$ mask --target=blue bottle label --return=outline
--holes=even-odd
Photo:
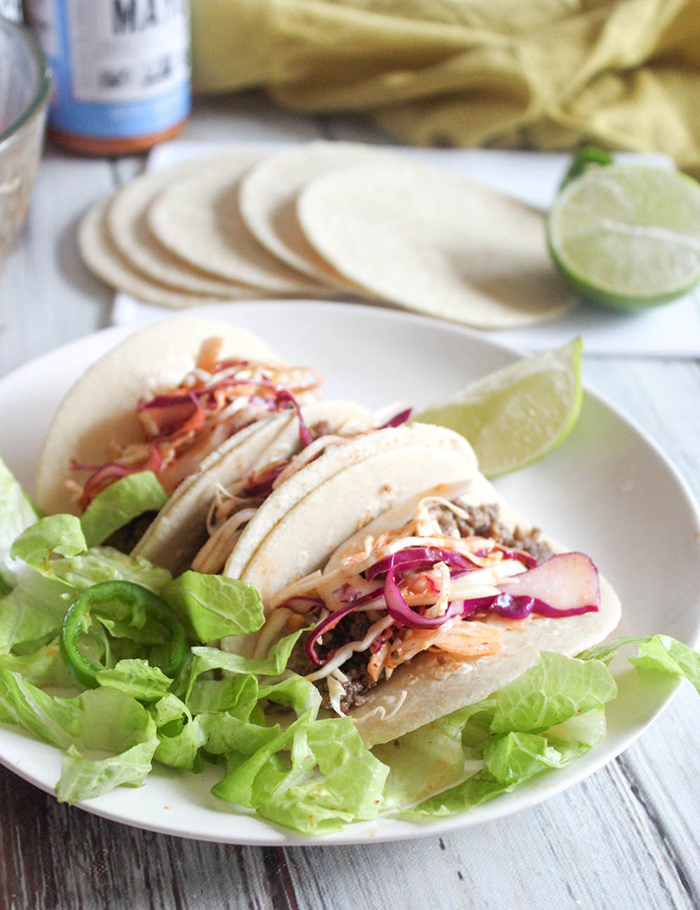
[[[32,24],[51,64],[54,76],[54,92],[49,121],[54,128],[95,138],[125,139],[165,131],[188,115],[190,100],[190,33],[188,0],[30,0],[28,5]]]

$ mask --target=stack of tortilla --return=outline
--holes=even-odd
[[[573,299],[556,272],[547,251],[543,215],[538,210],[476,182],[414,162],[388,149],[357,144],[313,142],[269,154],[239,150],[187,162],[165,170],[145,173],[90,209],[81,224],[78,244],[88,269],[113,287],[148,303],[178,308],[224,301],[270,298],[363,298],[398,306],[483,329],[517,328],[556,317],[571,305]]]

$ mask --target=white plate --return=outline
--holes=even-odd
[[[661,631],[693,645],[700,633],[700,573],[697,550],[700,517],[690,492],[671,463],[639,429],[597,396],[587,392],[580,419],[566,442],[545,460],[498,481],[497,486],[519,511],[569,546],[589,553],[618,591],[624,607],[619,634],[642,635]],[[455,390],[471,379],[511,362],[517,355],[462,328],[398,312],[334,303],[269,302],[224,305],[203,309],[201,313],[230,320],[259,333],[290,363],[315,365],[323,372],[325,395],[356,399],[371,408],[402,398],[420,407]],[[323,843],[377,842],[446,832],[502,817],[538,803],[585,778],[626,748],[666,704],[677,683],[633,673],[625,660],[618,660],[620,696],[608,709],[609,734],[605,742],[567,767],[458,816],[420,827],[390,818],[356,825],[324,839]],[[158,767],[140,789],[120,788],[81,806],[90,812],[138,827],[176,835],[221,842],[273,845],[319,843],[239,812],[208,792],[220,771],[188,776]],[[0,425],[3,429],[2,454],[11,470],[31,489],[38,453],[51,416],[65,392],[86,366],[134,329],[130,327],[108,329],[65,346],[17,370],[0,383]],[[44,790],[52,790],[60,774],[61,753],[10,727],[0,725],[0,762]]]

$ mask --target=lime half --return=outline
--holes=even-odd
[[[646,307],[670,301],[690,291],[700,280],[700,184],[681,173],[647,167],[613,166],[591,167],[564,187],[550,212],[547,225],[549,246],[554,259],[564,276],[577,291],[599,303],[629,309]]]
[[[560,348],[549,350],[519,361],[470,384],[444,403],[435,405],[414,416],[413,421],[443,425],[463,435],[475,449],[481,471],[490,477],[519,469],[541,458],[559,445],[572,429],[579,413],[582,397],[580,374],[581,339],[577,338]]]

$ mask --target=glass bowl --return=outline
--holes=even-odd
[[[31,33],[27,29],[0,18],[0,271],[7,254],[17,236],[25,214],[41,151],[50,87],[50,73],[45,59]]]

